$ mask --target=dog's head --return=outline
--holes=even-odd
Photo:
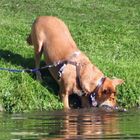
[[[119,79],[115,79],[105,78],[104,82],[103,82],[98,91],[96,94],[96,101],[98,106],[104,106],[115,107],[116,105],[116,94],[117,96],[116,91],[116,87],[124,82],[123,80]]]

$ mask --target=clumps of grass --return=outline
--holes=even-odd
[[[28,74],[24,73],[19,73],[21,74],[13,73],[15,74],[8,73],[7,79],[1,79],[6,83],[1,84],[1,87],[3,87],[0,92],[1,92],[3,105],[6,111],[11,112],[24,112],[36,110],[47,110],[58,109],[62,108],[62,105],[58,97],[59,96],[53,95],[55,94],[50,94],[48,90],[42,86],[41,87],[40,83],[32,79]],[[5,82],[7,81],[9,81],[9,82]]]

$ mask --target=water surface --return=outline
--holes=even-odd
[[[136,109],[130,110],[126,112],[111,112],[96,108],[92,108],[90,109],[77,109],[68,111],[58,110],[59,111],[38,112],[22,114],[7,114],[1,113],[0,116],[0,139],[3,140],[75,140],[98,139],[140,139],[140,109]]]

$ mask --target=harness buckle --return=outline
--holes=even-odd
[[[94,108],[95,107],[97,106],[97,102],[95,98],[96,93],[94,93],[90,95],[91,104]]]
[[[66,66],[65,62],[64,65],[63,63],[58,72],[58,78],[56,79],[60,80],[61,77],[64,72],[64,69]]]

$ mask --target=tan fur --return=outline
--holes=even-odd
[[[46,64],[51,64],[58,61],[67,60],[71,57],[74,52],[79,51],[80,51],[77,47],[67,27],[64,23],[64,22],[59,19],[55,17],[49,16],[42,16],[37,18],[33,24],[31,33],[27,39],[27,42],[34,45],[35,58],[36,68],[39,68],[40,63],[40,59],[43,51],[45,59]],[[94,90],[97,85],[97,81],[102,77],[105,75],[97,68],[97,67],[92,64],[85,54],[81,52],[79,56],[71,58],[71,60],[80,64],[80,80],[83,91],[87,94],[87,96]],[[68,97],[70,94],[75,93],[79,94],[82,92],[81,91],[78,87],[76,79],[76,67],[70,64],[67,64],[62,75],[61,80],[58,81],[57,76],[58,78],[58,67],[50,68],[49,70],[54,78],[58,83],[60,88],[60,96],[64,104],[64,108],[69,108],[69,104]],[[100,88],[100,92],[97,99],[97,103],[99,99],[100,104],[107,100],[109,100],[111,93],[104,99],[102,93],[103,92]],[[108,78],[105,82],[104,88],[112,87],[114,91],[115,90],[115,86],[113,85],[113,81]],[[38,71],[37,73],[37,77],[40,81],[41,79],[41,75]],[[110,103],[112,107],[115,103]],[[119,82],[122,83],[122,81]]]

